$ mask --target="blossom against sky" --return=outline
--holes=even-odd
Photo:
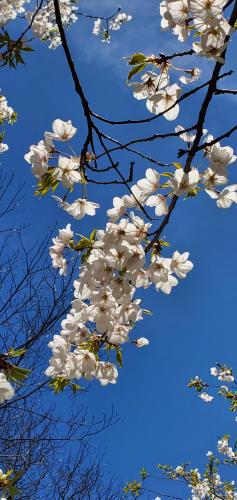
[[[176,212],[165,232],[165,237],[182,253],[188,248],[195,266],[189,277],[167,297],[150,290],[144,294],[144,303],[154,314],[137,323],[137,337],[149,337],[150,344],[143,349],[130,349],[124,359],[124,368],[120,371],[118,385],[102,388],[97,383],[81,401],[89,406],[91,413],[99,414],[109,410],[113,406],[122,420],[110,432],[98,437],[99,446],[107,448],[107,467],[116,476],[128,479],[142,466],[150,466],[157,462],[180,463],[188,458],[194,463],[201,464],[204,452],[215,447],[217,435],[234,432],[235,424],[232,416],[225,411],[223,403],[216,400],[209,405],[190,394],[186,387],[189,377],[202,369],[206,371],[218,360],[236,366],[235,350],[229,347],[235,345],[236,271],[236,205],[226,211],[217,209],[215,201],[204,194],[198,198],[179,202]],[[35,181],[24,158],[29,146],[41,138],[44,131],[49,130],[55,117],[71,121],[77,128],[81,145],[83,128],[79,116],[80,104],[76,95],[60,48],[50,53],[46,45],[38,44],[36,57],[31,53],[26,60],[26,68],[19,67],[16,73],[7,69],[2,76],[1,88],[8,101],[19,114],[18,124],[8,131],[9,152],[1,158],[2,168],[14,171],[17,180],[26,182],[24,199],[18,211],[19,222],[31,222],[32,230],[25,235],[29,246],[57,222],[60,228],[71,222],[71,218],[50,198],[39,201],[33,195]],[[88,38],[86,34],[92,31],[92,24],[84,20],[74,26],[70,35],[71,44],[87,94],[96,110],[102,110],[106,116],[147,116],[148,112],[143,103],[135,100],[125,82],[127,74],[126,62],[119,58],[137,50],[162,51],[176,51],[177,41],[173,35],[162,35],[159,30],[160,20],[157,2],[149,1],[149,8],[144,9],[144,1],[122,3],[122,8],[135,18],[119,34],[115,34],[110,46],[103,44],[95,37]],[[90,187],[89,198],[103,207],[97,211],[97,224],[103,227],[106,217],[106,210],[112,207],[114,187],[104,188],[103,195],[98,187]],[[207,126],[210,133],[217,134],[219,124],[217,118],[222,111],[221,101],[215,101]],[[178,148],[174,143],[168,152],[162,143],[151,144],[152,151],[158,150],[163,159],[176,154]],[[186,126],[192,122],[192,105],[184,107],[174,127],[181,123]],[[94,229],[94,220],[88,218],[78,222],[78,232],[88,232]],[[145,176],[139,160],[136,164],[136,180]],[[226,121],[233,102],[229,99],[222,122]],[[103,11],[116,6],[114,2],[103,2]],[[100,8],[99,1],[90,4],[90,11]],[[81,2],[81,10],[87,10],[87,1]],[[131,132],[131,128],[120,133],[123,138]],[[66,397],[59,395],[57,399],[66,404]],[[225,144],[235,147],[235,142],[233,138]],[[121,188],[117,196],[123,196],[124,192]],[[145,29],[149,21],[151,29]]]

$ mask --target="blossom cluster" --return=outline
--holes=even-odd
[[[6,124],[4,123],[13,124],[16,120],[16,114],[12,107],[8,106],[7,98],[1,95],[0,98],[0,125],[4,126]],[[3,143],[2,141],[4,136],[4,132],[3,130],[0,134],[0,154],[8,150],[8,145]]]
[[[164,118],[171,121],[176,119],[180,110],[178,102],[182,89],[180,85],[176,83],[170,84],[170,69],[185,72],[187,76],[183,75],[179,78],[180,82],[186,85],[196,80],[200,77],[201,71],[199,68],[185,69],[175,67],[167,60],[154,56],[150,56],[146,59],[144,55],[145,60],[144,65],[151,64],[160,72],[152,71],[146,71],[141,78],[141,82],[135,82],[129,83],[133,91],[133,96],[139,100],[146,99],[146,106],[149,111],[154,114],[163,114]]]
[[[190,33],[195,34],[195,41],[192,46],[194,51],[199,55],[214,59],[223,63],[222,53],[225,49],[226,37],[231,34],[232,28],[223,15],[223,10],[228,0],[212,0],[207,2],[204,0],[164,0],[160,3],[161,25],[162,29],[166,30],[171,29],[174,34],[178,36],[178,40],[182,42],[186,40]]]
[[[233,373],[232,369],[223,364],[216,363],[216,366],[210,368],[210,372],[211,376],[216,377],[220,381],[220,385],[215,385],[214,388],[217,388],[219,395],[225,399],[230,401],[230,410],[233,412],[237,410],[237,393],[235,389],[236,384],[236,380]],[[206,391],[207,388],[212,388],[212,384],[210,384],[202,380],[200,377],[197,376],[189,381],[188,387],[193,388],[199,393],[199,397],[206,403],[213,401],[214,397],[207,392]],[[223,386],[223,382],[225,383]]]
[[[224,436],[224,437],[219,440],[218,439],[217,448],[219,452],[220,453],[232,459],[235,458],[236,458],[237,461],[237,453],[233,451],[232,447],[230,446],[229,445],[229,436]]]
[[[71,230],[71,226],[72,225],[68,224],[65,229],[63,229],[59,230],[59,235],[55,238],[53,238],[53,244],[54,245],[49,248],[49,253],[51,257],[52,261],[52,264],[53,268],[58,268],[60,269],[59,273],[61,274],[59,275],[66,275],[67,273],[67,264],[66,260],[63,256],[64,249],[69,246],[70,241],[74,240],[73,239],[73,231]]]
[[[50,42],[49,48],[56,49],[61,43],[61,39],[58,28],[56,22],[54,4],[53,0],[48,0],[46,5],[42,6],[35,16],[31,27],[33,34],[38,38],[43,41],[49,40]],[[75,22],[78,18],[76,14],[78,0],[59,0],[60,12],[61,14],[62,24],[66,27]],[[28,20],[31,21],[32,17],[35,13],[28,13]]]
[[[146,223],[143,218],[128,210],[132,208],[140,210],[145,203],[152,206],[157,205],[159,214],[164,213],[164,202],[162,198],[153,199],[152,193],[156,192],[159,186],[159,173],[153,169],[147,169],[145,178],[139,180],[137,184],[131,188],[131,194],[113,200],[114,207],[107,212],[110,220],[106,225],[105,230],[96,230],[90,239],[82,238],[81,243],[70,242],[71,248],[87,248],[87,254],[80,269],[79,279],[74,282],[74,298],[71,311],[63,321],[60,335],[55,335],[53,341],[49,344],[53,353],[49,367],[46,371],[47,375],[53,378],[61,377],[68,379],[85,377],[88,381],[95,377],[104,385],[116,382],[118,375],[116,366],[109,361],[111,351],[115,350],[117,357],[121,355],[120,346],[129,341],[140,347],[149,343],[145,338],[130,340],[130,333],[136,322],[142,320],[144,312],[141,306],[141,300],[134,297],[137,288],[148,288],[151,284],[155,285],[157,291],[161,291],[166,294],[171,293],[172,288],[178,284],[178,278],[183,279],[194,266],[188,259],[189,253],[185,251],[182,255],[176,250],[170,258],[162,257],[159,252],[154,252],[148,259],[145,249],[151,223]],[[63,233],[63,239],[69,241],[72,236],[70,228],[66,228]],[[55,244],[60,244],[61,233],[54,241],[54,252]],[[62,273],[65,268],[62,263]]]
[[[59,184],[65,189],[67,193],[73,190],[75,184],[82,184],[82,195],[84,191],[83,188],[85,184],[84,171],[81,162],[80,156],[73,155],[70,153],[61,154],[55,146],[53,141],[64,143],[68,143],[75,135],[77,130],[72,124],[70,120],[66,122],[59,119],[55,119],[52,125],[52,132],[45,132],[44,137],[37,145],[30,146],[30,150],[24,157],[27,163],[31,164],[32,172],[38,181],[38,189],[35,194],[45,195],[49,189],[55,190]],[[80,219],[87,215],[93,216],[100,204],[88,201],[85,197],[79,198],[69,203],[64,199],[54,196],[59,205],[70,215],[76,219]],[[88,156],[88,161],[91,159]]]
[[[157,290],[167,294],[178,284],[178,279],[183,279],[192,268],[188,252],[180,253],[176,250],[171,257],[164,257],[161,251],[161,242],[154,246],[151,255],[146,249],[149,239],[153,218],[147,214],[147,209],[153,208],[157,218],[168,214],[169,209],[168,198],[174,195],[180,197],[194,196],[201,190],[206,190],[208,194],[215,193],[218,199],[218,206],[225,208],[235,201],[235,185],[226,187],[220,194],[215,187],[228,182],[228,165],[237,160],[232,148],[220,146],[219,142],[213,143],[213,137],[209,135],[205,138],[204,151],[209,164],[202,173],[195,167],[186,172],[180,164],[176,164],[174,173],[160,173],[151,167],[146,170],[145,177],[129,188],[129,194],[113,198],[113,207],[107,211],[109,220],[104,230],[94,230],[89,238],[82,236],[80,241],[74,241],[74,234],[69,223],[65,229],[60,230],[50,249],[53,267],[58,268],[61,275],[65,275],[67,271],[67,263],[64,253],[65,249],[82,252],[83,260],[78,279],[74,284],[74,298],[69,316],[63,322],[60,336],[56,335],[50,344],[53,354],[47,374],[54,378],[61,377],[68,379],[84,377],[89,380],[94,377],[100,379],[103,384],[117,381],[117,367],[110,362],[110,354],[113,349],[120,360],[120,345],[130,341],[141,347],[147,343],[146,339],[137,341],[130,340],[130,332],[135,323],[143,318],[143,311],[140,304],[140,299],[134,297],[137,288],[147,288],[153,284]],[[67,191],[63,198],[54,196],[60,207],[77,220],[87,215],[94,216],[100,204],[88,200],[85,190],[85,166],[80,157],[76,155],[70,145],[70,154],[65,155],[55,146],[54,142],[67,143],[75,136],[77,130],[70,121],[65,122],[57,118],[53,123],[51,132],[45,132],[44,138],[37,145],[33,145],[25,156],[26,161],[31,164],[33,173],[39,181],[38,193],[45,194],[50,188],[54,191],[60,184]],[[175,130],[189,146],[196,136],[188,133],[179,125]],[[79,183],[82,187],[82,196],[69,203],[67,197]],[[202,391],[201,398],[205,401],[211,401],[213,397]],[[166,175],[166,181],[162,183],[162,175]],[[144,220],[143,215],[148,216],[148,222]],[[208,131],[203,131],[204,137]]]
[[[205,157],[209,162],[208,166],[200,175],[200,180],[202,183],[206,193],[213,199],[215,199],[219,208],[229,208],[233,203],[237,203],[237,185],[235,184],[224,187],[222,190],[217,189],[218,186],[222,186],[228,183],[228,167],[236,161],[237,157],[234,153],[233,149],[229,146],[221,146],[219,142],[211,143],[214,141],[214,137],[210,134],[203,138],[205,146],[204,149]],[[182,133],[179,137],[190,145],[195,138],[195,134]],[[175,130],[179,132],[183,129],[181,126],[177,126]],[[205,136],[207,132],[205,129],[202,134]],[[187,175],[191,175],[191,172]],[[175,175],[179,175],[179,173]]]
[[[17,17],[18,14],[23,14],[25,11],[24,4],[29,3],[30,0],[1,0],[0,5],[0,27],[3,27],[8,21],[13,20]]]
[[[160,4],[160,13],[162,17],[161,25],[162,29],[166,30],[171,29],[180,41],[185,41],[190,33],[194,34],[193,50],[196,54],[219,61],[220,63],[224,62],[222,54],[226,47],[228,38],[234,30],[223,15],[223,10],[228,0],[212,0],[208,1],[202,0],[163,0]],[[201,72],[199,68],[184,69],[172,64],[172,58],[168,57],[166,58],[163,54],[146,56],[141,53],[137,53],[129,58],[129,64],[133,67],[128,76],[129,81],[135,74],[144,70],[146,71],[141,78],[141,82],[129,83],[132,88],[134,97],[139,100],[146,99],[146,107],[151,113],[158,114],[162,114],[168,120],[175,120],[179,113],[179,100],[182,89],[180,82],[185,85],[197,80],[200,76]],[[179,82],[170,82],[170,70],[184,73],[179,78]],[[147,65],[152,65],[152,71],[147,71]]]
[[[97,36],[99,36],[102,38],[102,42],[109,43],[110,43],[111,39],[111,37],[110,32],[119,30],[122,26],[124,24],[132,19],[132,16],[127,14],[123,12],[120,12],[113,17],[113,18],[106,20],[99,18],[95,20],[92,33]]]

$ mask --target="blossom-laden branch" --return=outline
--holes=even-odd
[[[203,128],[210,102],[215,94],[217,81],[232,72],[219,74],[225,61],[226,50],[236,21],[236,2],[228,22],[223,15],[223,3],[202,7],[194,0],[188,3],[186,11],[180,18],[180,5],[167,1],[161,5],[162,27],[172,29],[182,42],[191,32],[191,19],[196,33],[192,49],[166,56],[161,53],[154,55],[135,54],[127,60],[131,68],[127,80],[144,70],[141,81],[130,84],[135,98],[139,100],[145,99],[147,108],[154,116],[136,121],[143,124],[161,116],[172,122],[178,115],[180,102],[207,86],[207,92],[200,109],[196,124],[189,128],[176,127],[175,134],[188,143],[187,157],[184,165],[176,162],[164,164],[130,147],[132,144],[174,136],[174,132],[166,134],[156,134],[124,144],[100,130],[94,120],[108,121],[92,111],[83,89],[74,64],[65,33],[65,26],[76,20],[76,6],[68,0],[65,5],[59,0],[51,0],[45,5],[41,4],[30,20],[31,30],[40,30],[44,21],[48,29],[51,22],[56,28],[51,39],[54,48],[61,42],[74,83],[76,92],[79,96],[87,124],[87,133],[80,154],[74,152],[71,146],[71,154],[62,154],[55,146],[53,141],[69,142],[77,132],[70,121],[54,120],[52,133],[46,132],[44,141],[32,147],[26,158],[39,182],[36,194],[45,195],[50,188],[54,191],[61,185],[66,191],[63,198],[55,197],[61,207],[76,219],[81,219],[85,214],[94,215],[100,204],[87,200],[87,183],[92,182],[106,184],[122,183],[129,193],[121,198],[114,197],[114,207],[107,212],[110,219],[102,238],[102,231],[93,231],[89,237],[83,236],[79,242],[75,240],[70,225],[59,233],[50,250],[54,267],[58,268],[63,276],[67,271],[67,262],[63,254],[65,249],[83,252],[83,273],[95,260],[97,268],[101,259],[105,262],[110,270],[110,286],[97,278],[100,293],[94,297],[95,290],[79,293],[80,301],[86,300],[84,305],[80,303],[80,313],[72,308],[72,315],[78,317],[87,330],[85,343],[81,338],[77,348],[82,345],[82,352],[78,354],[72,339],[63,347],[70,366],[65,370],[49,368],[49,372],[61,380],[80,377],[91,378],[95,376],[101,380],[102,384],[115,381],[117,377],[116,370],[108,358],[106,367],[102,350],[116,351],[117,361],[121,366],[121,344],[129,340],[128,332],[141,315],[137,300],[133,296],[136,288],[154,283],[157,289],[169,294],[178,281],[173,275],[183,278],[192,267],[187,253],[174,252],[172,258],[161,257],[161,250],[165,243],[159,238],[167,224],[180,196],[193,197],[204,189],[211,198],[216,199],[218,207],[225,208],[237,201],[236,185],[226,187],[220,191],[215,188],[228,182],[227,165],[236,160],[232,148],[220,146],[218,140],[209,135],[201,147],[200,142],[205,133]],[[141,156],[159,165],[172,167],[172,171],[162,172],[166,182],[160,183],[160,175],[155,169],[148,169],[145,177],[131,187],[133,163],[127,180],[107,144],[112,142],[121,149]],[[185,69],[173,64],[174,59],[197,54],[217,61],[211,77],[208,81],[181,95],[180,82],[184,85],[194,82],[201,76],[198,68]],[[100,170],[115,172],[120,180],[102,181],[91,179],[87,174],[87,170],[100,173],[99,159],[107,158],[109,166]],[[131,20],[129,15],[117,13],[105,19],[108,30],[117,30],[123,22]],[[209,164],[202,173],[192,166],[196,153],[203,148]],[[154,207],[156,216],[164,218],[157,230],[150,231],[152,219],[148,211],[150,207]],[[107,242],[108,234],[121,230],[121,249]],[[68,198],[76,184],[82,184],[82,197],[69,203]],[[132,208],[141,211],[150,222],[148,223],[128,210]],[[123,315],[119,309],[125,305],[138,313],[124,312],[124,318],[118,321]],[[101,34],[100,24],[103,20],[99,18],[94,28],[94,34]],[[121,297],[115,289],[118,278],[123,284]],[[84,356],[89,360],[89,372],[83,368]],[[111,332],[116,328],[120,329],[115,342]],[[127,224],[131,231],[140,235],[133,238],[125,228]],[[70,365],[70,358],[79,363],[78,369]],[[172,73],[181,75],[176,82],[171,81]],[[218,137],[227,137],[234,131],[235,127]],[[152,248],[151,262],[147,262],[148,254]],[[131,119],[119,124],[134,123]],[[163,194],[155,192],[159,189],[164,190]],[[87,312],[80,316],[85,307]],[[193,128],[196,133],[189,135]],[[44,38],[51,37],[49,32]],[[120,122],[110,121],[114,125]]]
[[[76,90],[81,102],[87,124],[87,133],[80,153],[75,153],[69,142],[75,135],[76,129],[70,121],[64,122],[58,119],[53,122],[53,132],[46,132],[44,140],[36,146],[32,146],[25,158],[32,166],[32,171],[40,181],[36,194],[45,195],[50,188],[54,191],[61,186],[66,191],[62,198],[55,197],[60,207],[76,219],[95,214],[100,204],[87,200],[87,184],[90,180],[86,171],[100,172],[98,161],[105,156],[110,165],[100,170],[116,172],[129,193],[121,198],[114,197],[113,208],[108,210],[109,221],[104,230],[94,230],[89,236],[81,235],[80,241],[76,240],[70,224],[59,232],[50,249],[53,267],[58,268],[62,276],[67,273],[67,261],[63,252],[73,250],[82,254],[82,264],[78,281],[75,285],[74,300],[68,318],[63,322],[60,336],[56,335],[50,345],[54,354],[46,373],[57,383],[66,384],[68,380],[84,378],[90,380],[95,377],[104,385],[116,382],[118,374],[117,368],[110,360],[113,351],[118,365],[122,365],[121,345],[130,341],[139,347],[148,343],[146,339],[130,339],[130,332],[136,322],[142,318],[143,310],[138,299],[134,299],[135,289],[155,284],[156,289],[168,294],[178,283],[177,277],[183,279],[194,265],[188,260],[188,251],[181,254],[177,251],[170,257],[163,257],[163,248],[169,244],[161,239],[161,234],[168,223],[179,197],[193,197],[203,190],[216,201],[219,208],[227,208],[237,201],[237,185],[227,186],[220,191],[216,187],[228,184],[228,168],[236,159],[232,148],[220,146],[218,140],[209,135],[204,140],[204,146],[200,146],[200,140],[208,133],[203,127],[209,107],[216,90],[217,81],[231,72],[220,74],[224,62],[231,31],[236,21],[237,12],[236,1],[228,24],[220,12],[214,22],[214,10],[205,12],[204,25],[216,22],[218,28],[223,28],[219,41],[219,49],[210,55],[210,48],[214,42],[200,32],[200,43],[207,48],[206,56],[217,59],[211,79],[178,98],[181,90],[177,82],[169,86],[170,70],[187,72],[188,76],[181,76],[180,81],[187,84],[201,76],[197,68],[183,70],[172,65],[173,56],[147,56],[135,53],[128,62],[132,67],[129,78],[152,64],[157,72],[151,71],[144,74],[141,83],[132,84],[134,98],[147,100],[147,109],[157,116],[163,116],[168,120],[173,120],[178,114],[180,101],[207,86],[207,91],[201,106],[196,124],[192,127],[185,129],[179,125],[171,134],[158,134],[129,142],[125,145],[101,131],[93,120],[97,117],[92,111],[80,82],[70,51],[64,29],[59,0],[54,0],[55,17],[63,48]],[[117,147],[128,150],[133,142],[144,142],[170,136],[179,137],[188,144],[186,163],[173,162],[171,171],[159,173],[154,169],[146,169],[146,176],[130,187],[131,175],[126,180],[106,143],[115,142]],[[198,149],[205,149],[204,161],[209,161],[201,173],[192,164]],[[151,230],[153,219],[149,213],[150,206],[155,208],[155,217],[165,216],[158,229]],[[82,185],[81,197],[71,202],[67,199],[77,183]],[[69,143],[70,152],[65,155],[55,146],[54,141]],[[131,209],[140,210],[149,222],[134,213]],[[199,8],[194,1],[190,7],[192,11]],[[236,128],[220,136],[225,138]],[[97,152],[98,147],[102,148],[102,153]]]
[[[161,498],[170,498],[184,500],[179,496],[169,495],[159,491],[153,486],[154,482],[159,483],[159,479],[164,479],[178,483],[184,484],[188,489],[187,494],[191,494],[191,500],[201,500],[205,498],[212,500],[235,500],[237,493],[235,485],[235,481],[225,480],[222,479],[221,471],[222,467],[225,474],[226,466],[233,467],[237,466],[237,458],[236,443],[233,448],[229,445],[230,437],[226,435],[218,440],[217,446],[218,456],[211,451],[206,452],[207,462],[203,475],[197,468],[193,469],[186,463],[173,467],[169,465],[158,464],[157,469],[161,474],[158,476],[152,473],[148,473],[145,468],[141,468],[139,480],[128,481],[123,490],[126,496],[130,498],[137,498],[150,493],[156,494],[155,500],[161,500]]]
[[[188,387],[194,389],[202,400],[207,403],[213,401],[214,397],[205,391],[209,389],[216,390],[220,396],[230,402],[229,410],[233,412],[237,411],[237,381],[233,373],[232,369],[223,364],[217,363],[215,367],[211,367],[210,372],[211,375],[216,378],[219,382],[218,384],[208,383],[197,376],[189,381]]]

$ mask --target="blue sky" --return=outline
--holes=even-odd
[[[88,405],[90,413],[98,416],[114,408],[120,419],[117,425],[98,437],[96,442],[101,450],[106,449],[105,464],[109,472],[120,480],[132,479],[143,465],[149,470],[158,462],[176,464],[189,460],[195,466],[202,466],[207,450],[215,450],[217,437],[227,433],[234,434],[237,425],[226,404],[216,397],[212,404],[205,404],[186,387],[189,378],[198,374],[205,379],[216,361],[225,362],[237,370],[236,353],[236,254],[237,236],[236,225],[237,207],[233,206],[228,210],[218,209],[212,199],[202,194],[196,198],[179,202],[164,235],[172,245],[167,254],[177,249],[181,252],[189,250],[195,267],[186,280],[182,281],[169,297],[150,289],[142,294],[144,307],[152,310],[153,314],[136,325],[136,336],[147,336],[151,344],[145,349],[124,348],[124,368],[120,370],[118,385],[104,388],[95,383],[82,401]],[[114,187],[89,186],[89,199],[101,203],[102,207],[96,219],[86,218],[76,224],[60,210],[50,196],[40,200],[33,197],[35,180],[23,157],[29,146],[42,138],[45,130],[50,130],[53,118],[70,119],[79,130],[73,145],[79,153],[85,131],[79,98],[75,93],[61,48],[51,52],[44,43],[35,43],[35,52],[26,56],[26,64],[15,71],[4,68],[1,74],[1,90],[19,115],[18,123],[7,130],[6,142],[10,145],[10,151],[1,157],[1,168],[15,173],[16,181],[25,182],[25,196],[16,216],[16,226],[20,222],[30,222],[31,230],[25,231],[25,241],[29,246],[57,222],[61,228],[70,221],[78,232],[85,233],[104,224],[106,211],[111,205],[115,191]],[[126,85],[127,65],[122,58],[138,50],[147,53],[172,52],[184,49],[173,36],[160,32],[159,3],[155,1],[130,0],[121,2],[122,9],[133,15],[134,20],[113,35],[110,45],[102,44],[98,38],[91,35],[92,24],[90,20],[80,20],[70,31],[69,40],[85,92],[94,110],[108,117],[122,119],[148,116],[144,103],[135,101]],[[185,103],[177,120],[170,125],[162,118],[143,128],[136,126],[109,131],[116,137],[125,140],[151,133],[168,130],[178,124],[189,126],[194,123],[200,99],[205,94],[201,93],[191,101]],[[234,125],[236,101],[232,98],[217,97],[212,104],[206,125],[210,133],[217,135]],[[182,147],[182,141],[152,143],[143,150],[162,161],[176,161],[178,147]],[[118,5],[114,0],[92,1],[81,0],[80,11],[102,14],[113,12]],[[135,177],[142,177],[147,163],[136,159]],[[208,78],[208,71],[212,65],[196,59],[195,63],[203,68],[203,81]],[[157,491],[177,493],[177,485],[160,485]],[[236,182],[236,163],[231,168],[231,182]],[[222,144],[235,146],[235,135]],[[129,161],[127,156],[123,167],[125,173]],[[62,402],[66,405],[67,401],[63,395]],[[225,86],[231,85],[227,80]]]

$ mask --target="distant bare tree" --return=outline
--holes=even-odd
[[[98,457],[90,442],[91,437],[112,425],[117,420],[113,414],[96,418],[90,418],[80,395],[79,406],[73,401],[74,411],[70,407],[70,399],[63,409],[61,400],[59,409],[47,380],[43,375],[48,356],[47,347],[50,333],[56,329],[60,320],[70,308],[71,289],[74,276],[74,265],[67,278],[58,280],[48,261],[48,249],[51,233],[46,240],[37,243],[29,250],[24,243],[24,234],[31,228],[15,227],[14,213],[23,195],[23,186],[12,192],[13,176],[5,176],[0,177],[0,217],[3,221],[2,229],[0,233],[0,272],[1,282],[0,305],[0,336],[1,342],[0,368],[11,375],[11,366],[32,370],[22,383],[15,384],[15,398],[0,405],[0,465],[3,473],[10,469],[17,478],[9,489],[4,488],[4,481],[0,482],[3,494],[8,498],[33,499],[49,497],[51,499],[95,499],[112,500],[118,497],[112,480],[107,481],[103,468],[102,457]],[[11,350],[21,354],[9,356]]]

